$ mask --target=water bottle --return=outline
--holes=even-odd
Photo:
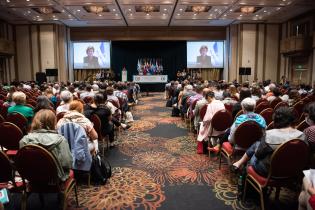
[[[238,187],[237,198],[240,200],[242,198],[244,187],[244,176],[242,175],[240,175],[238,181]]]

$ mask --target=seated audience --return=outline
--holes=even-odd
[[[38,96],[37,99],[36,107],[34,109],[34,113],[37,113],[39,110],[44,109],[48,109],[53,110],[53,107],[51,107],[51,104],[49,100],[45,95],[40,95],[42,96]]]
[[[56,117],[54,113],[50,110],[46,109],[42,109],[37,112],[33,120],[30,133],[22,138],[20,141],[20,148],[26,145],[31,144],[35,144],[43,147],[52,153],[55,158],[56,158],[57,162],[58,175],[60,180],[65,181],[69,177],[69,173],[72,166],[72,156],[69,147],[68,142],[63,136],[58,134],[55,129],[56,127]]]
[[[194,123],[195,129],[199,128],[200,116],[200,111],[203,106],[209,103],[208,102],[208,101],[206,97],[207,93],[211,91],[209,90],[211,89],[205,88],[203,90],[203,98],[201,100],[197,101],[195,108],[193,112],[194,118]]]
[[[75,100],[70,103],[69,107],[69,111],[58,121],[57,125],[57,129],[58,129],[64,124],[68,122],[71,122],[76,123],[83,127],[86,132],[88,139],[89,151],[90,149],[91,154],[98,151],[98,136],[93,126],[93,124],[89,119],[84,116],[83,111],[83,104],[79,101]]]
[[[253,144],[246,152],[241,159],[233,164],[234,170],[238,169],[250,160],[249,164],[252,165],[255,171],[262,176],[267,176],[269,171],[270,163],[270,158],[274,151],[282,144],[290,140],[295,139],[299,139],[304,140],[305,136],[302,132],[292,127],[291,126],[294,121],[294,116],[291,110],[287,107],[279,107],[275,112],[273,116],[274,125],[275,129],[267,130],[265,136],[259,141]]]
[[[15,104],[15,105],[8,108],[8,114],[14,113],[15,112],[19,113],[24,116],[24,117],[28,119],[29,124],[31,124],[32,119],[34,115],[32,108],[25,106],[26,100],[26,95],[22,92],[21,92],[17,91],[19,92],[14,92],[12,96],[12,99]]]
[[[71,92],[67,90],[65,90],[61,92],[60,97],[62,101],[60,105],[58,106],[56,110],[56,114],[58,114],[62,112],[66,112],[69,111],[69,106],[73,98],[73,97]]]
[[[315,208],[315,189],[312,185],[309,180],[308,180],[304,177],[303,181],[302,190],[299,196],[299,205],[298,210],[314,210]]]
[[[205,98],[206,98],[208,102],[206,114],[205,115],[203,121],[200,126],[200,129],[197,140],[198,140],[197,151],[198,154],[202,154],[203,152],[203,145],[202,141],[203,141],[208,138],[210,130],[211,130],[211,122],[212,118],[216,112],[221,111],[219,110],[224,110],[225,108],[224,104],[219,100],[217,100],[216,101],[214,92],[211,91],[207,93]],[[214,131],[213,136],[214,136],[221,134],[215,131]]]
[[[84,100],[84,98],[89,97],[93,98],[95,94],[94,93],[92,89],[92,86],[88,84],[85,88],[85,91],[82,91],[80,94],[80,99]]]

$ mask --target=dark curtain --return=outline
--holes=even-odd
[[[112,41],[111,46],[112,46],[111,59],[111,67],[115,74],[116,80],[121,80],[121,71],[125,65],[128,72],[128,81],[132,81],[132,76],[138,74],[137,69],[137,63],[138,59],[143,58],[161,58],[164,70],[162,74],[168,75],[169,80],[173,80],[176,78],[176,74],[177,70],[181,70],[186,67],[186,60],[187,55],[186,50],[186,41]]]

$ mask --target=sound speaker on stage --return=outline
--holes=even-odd
[[[39,85],[40,85],[45,82],[47,82],[47,80],[45,72],[37,72],[36,75],[36,83],[37,81]]]

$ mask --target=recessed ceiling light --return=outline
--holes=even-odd
[[[228,16],[226,15],[228,14],[224,14],[224,17]]]
[[[213,16],[212,12],[210,15],[211,16]]]
[[[183,11],[183,9],[181,8],[178,10]]]
[[[234,10],[232,9],[228,10],[231,12]]]
[[[69,17],[71,17],[70,13],[68,16]]]
[[[167,11],[166,7],[165,9],[164,7],[164,11]]]
[[[215,12],[219,10],[217,9],[214,10]]]
[[[241,17],[244,15],[240,14],[240,18]]]
[[[66,12],[64,11],[66,10],[62,10],[62,13]]]
[[[10,0],[6,0],[7,3],[10,3]]]
[[[26,0],[28,2],[31,0]]]
[[[282,0],[284,2],[287,0]]]
[[[198,14],[194,13],[194,17],[195,16]]]
[[[130,13],[130,17],[131,16],[134,14]]]
[[[163,12],[163,16],[166,16],[165,12],[164,14]]]
[[[26,11],[30,14],[32,12],[30,11]]]
[[[149,16],[151,14],[147,13],[146,15]]]
[[[41,16],[36,16],[38,18]]]
[[[282,7],[278,7],[277,10],[280,10],[281,8]]]
[[[258,17],[260,15],[256,14],[255,16]]]
[[[180,16],[179,12],[177,15]]]
[[[268,11],[264,10],[263,12],[266,13]]]
[[[131,11],[130,7],[128,10]]]
[[[55,18],[57,16],[53,15],[52,17]]]
[[[80,9],[78,9],[77,12],[80,12]]]
[[[115,15],[118,16],[117,12]]]
[[[114,11],[116,11],[116,9],[111,10]]]
[[[97,15],[101,17],[103,15],[101,14]]]

